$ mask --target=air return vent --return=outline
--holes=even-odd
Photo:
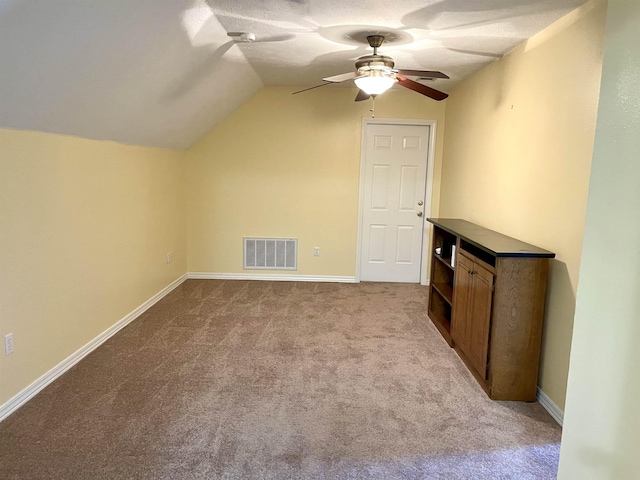
[[[254,238],[244,237],[244,269],[290,270],[297,270],[297,239],[293,238]]]

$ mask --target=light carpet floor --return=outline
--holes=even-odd
[[[538,403],[492,402],[428,319],[426,286],[382,283],[340,284],[281,282],[188,280],[0,424],[0,479],[192,479],[196,478],[359,479],[550,479],[556,477],[561,429]]]

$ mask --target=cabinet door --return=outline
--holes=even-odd
[[[454,343],[465,356],[471,365],[481,377],[486,379],[489,335],[493,290],[494,277],[493,273],[460,252],[458,256],[458,263],[455,278],[453,312],[451,335]]]
[[[470,318],[467,335],[468,341],[466,353],[475,368],[482,378],[486,378],[488,349],[491,313],[494,279],[494,275],[478,263],[473,263],[471,287]]]
[[[473,265],[472,261],[460,253],[457,257],[453,301],[453,307],[451,327],[451,336],[455,345],[465,353],[469,350],[470,332],[470,317],[471,311],[470,307],[472,302],[471,295]]]

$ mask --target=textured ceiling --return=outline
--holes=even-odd
[[[580,5],[586,0],[375,0],[364,2],[341,0],[0,0],[0,127],[45,131],[134,144],[186,149],[264,85],[289,85],[303,88],[321,83],[321,77],[352,71],[355,58],[371,52],[367,45],[354,41],[369,32],[389,33],[394,40],[383,45],[379,52],[393,57],[398,68],[439,70],[449,75],[452,80],[437,80],[429,85],[445,91]],[[226,32],[252,32],[257,37],[254,43],[234,43]]]

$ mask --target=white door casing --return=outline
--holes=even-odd
[[[427,176],[427,160],[431,156],[432,122],[419,122],[372,120],[368,119],[363,122],[360,211],[358,251],[358,279],[364,281],[381,281],[419,283],[425,276],[422,267],[422,254],[425,223],[424,219],[430,208],[425,191]]]

